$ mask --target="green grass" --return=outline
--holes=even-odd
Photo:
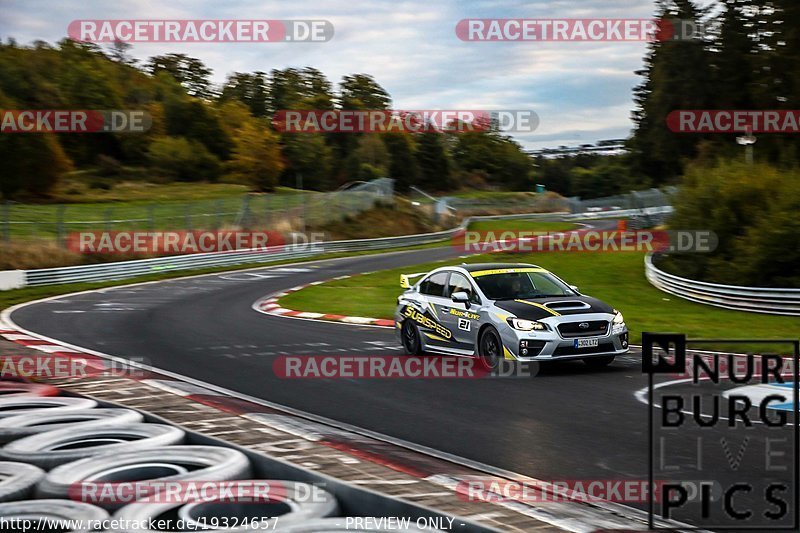
[[[494,254],[466,258],[465,262],[497,261],[534,263],[550,270],[569,283],[577,285],[582,292],[603,300],[621,310],[631,331],[632,342],[640,343],[642,331],[685,333],[690,338],[796,338],[800,337],[800,321],[795,317],[770,316],[722,309],[686,301],[662,292],[649,284],[644,275],[643,255],[639,253],[596,254],[582,253],[540,253],[536,254]],[[282,306],[296,310],[392,319],[397,297],[403,290],[399,287],[399,273],[423,272],[447,263],[442,261],[348,278],[310,287],[281,299]]]

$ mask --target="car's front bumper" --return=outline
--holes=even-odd
[[[623,324],[609,327],[609,331],[605,335],[581,337],[579,338],[597,339],[598,347],[576,348],[575,344],[576,338],[564,338],[554,328],[550,331],[525,332],[516,330],[510,327],[502,328],[501,335],[505,349],[506,359],[524,361],[545,361],[579,359],[623,354],[629,351],[629,333],[627,327]]]

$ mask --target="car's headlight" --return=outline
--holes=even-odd
[[[620,312],[615,309],[614,311],[615,315],[613,319],[613,323],[616,324],[624,324],[624,320],[623,316]]]
[[[536,330],[539,331],[546,330],[546,326],[540,322],[521,319],[513,318],[509,318],[507,321],[509,325],[513,328],[517,330],[524,331],[532,331]]]

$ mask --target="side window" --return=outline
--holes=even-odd
[[[459,273],[453,273],[449,279],[448,295],[451,295],[456,292],[466,292],[470,297],[470,301],[474,303],[478,303],[478,298],[470,282],[466,278],[466,277]]]
[[[420,289],[420,293],[432,296],[439,296],[441,297],[445,295],[445,290],[447,282],[448,272],[440,272],[431,276],[422,282]]]

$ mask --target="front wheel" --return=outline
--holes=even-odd
[[[609,356],[604,356],[588,358],[583,360],[590,368],[603,368],[611,364],[615,359],[615,355]]]
[[[478,353],[479,359],[485,369],[492,371],[496,370],[499,366],[503,357],[503,349],[501,340],[499,335],[494,328],[488,328],[481,334],[478,346]]]
[[[406,320],[402,322],[401,331],[401,335],[403,347],[407,355],[418,356],[422,354],[421,342],[419,332],[417,327],[411,320]]]

